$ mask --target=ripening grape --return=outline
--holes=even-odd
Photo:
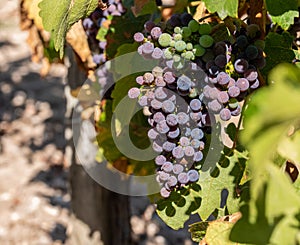
[[[217,80],[218,84],[223,85],[224,85],[228,84],[230,80],[230,76],[226,73],[224,72],[220,72],[217,76]]]
[[[163,51],[159,48],[158,47],[154,48],[154,49],[151,56],[152,56],[152,58],[156,59],[160,59],[163,55]]]
[[[160,27],[155,27],[153,28],[152,28],[150,33],[153,39],[158,40],[156,39],[160,39],[159,38],[162,33],[162,31]]]
[[[246,27],[247,35],[251,38],[256,38],[260,36],[260,30],[258,25],[256,24],[251,24]]]
[[[168,132],[169,130],[169,128],[165,120],[162,121],[161,120],[158,124],[157,122],[156,129],[159,133],[164,134]]]
[[[167,59],[172,59],[173,55],[173,54],[169,49],[165,49],[163,52],[164,57]]]
[[[188,171],[187,174],[188,178],[190,182],[194,182],[198,181],[199,177],[199,175],[198,171],[197,171],[193,169],[192,169]]]
[[[225,55],[227,50],[227,46],[225,42],[221,41],[219,42],[217,42],[214,46],[213,50],[215,55],[218,56],[216,55],[221,55],[221,54]]]
[[[160,191],[160,195],[164,198],[168,198],[169,197],[171,192],[169,191],[164,187],[162,187]]]
[[[178,178],[178,180],[181,184],[185,184],[189,182],[189,179],[187,173],[183,172],[179,174],[177,178]]]
[[[179,34],[181,34],[182,31],[180,27],[178,26],[177,25],[174,29],[174,33]]]
[[[207,23],[202,23],[204,24],[200,24],[198,28],[198,32],[202,35],[206,35],[210,34],[211,30],[211,26]]]
[[[237,116],[240,115],[241,111],[241,107],[239,104],[235,109],[231,111],[231,115],[233,116]]]
[[[174,54],[173,57],[174,62],[180,62],[181,60],[181,59],[180,55],[176,54]]]
[[[193,50],[193,44],[191,43],[187,43],[186,46],[186,50],[190,50],[189,51]]]
[[[131,99],[138,98],[140,94],[140,89],[135,87],[131,88],[128,92],[128,97]]]
[[[213,100],[209,102],[208,103],[207,105],[210,110],[217,113],[218,112],[222,109],[222,105],[215,99],[216,100]]]
[[[256,79],[252,85],[250,87],[251,89],[255,89],[259,87],[260,84],[258,79]]]
[[[155,161],[156,165],[160,166],[164,164],[166,161],[166,157],[163,155],[158,155],[155,159]]]
[[[149,42],[145,42],[147,43],[142,44],[142,50],[143,54],[151,54],[153,52],[154,48],[154,44]]]
[[[234,64],[234,66],[235,70],[239,73],[243,73],[247,70],[249,65],[247,60],[243,59],[237,59]]]
[[[228,95],[233,98],[237,97],[240,93],[240,89],[236,86],[233,86],[229,88],[228,91]]]
[[[209,35],[204,35],[200,37],[199,42],[200,45],[205,48],[208,48],[212,46],[214,42],[213,38]]]
[[[259,40],[261,39],[257,40],[254,42],[254,45],[258,48],[259,48],[263,50],[265,47],[265,41],[263,40]]]
[[[199,28],[199,23],[195,20],[194,19],[192,20],[188,23],[188,26],[192,32],[197,32]]]
[[[174,164],[173,169],[173,173],[177,175],[181,173],[182,171],[183,173],[184,167],[180,164]]]
[[[240,78],[236,81],[236,85],[240,90],[240,91],[244,92],[245,91],[249,88],[249,81],[245,78]]]
[[[136,76],[136,81],[139,85],[143,85],[144,84],[144,80],[143,76],[138,76],[137,78]]]
[[[171,113],[175,110],[175,106],[173,102],[169,100],[165,100],[162,104],[162,107],[161,107],[164,112],[167,113]]]
[[[148,72],[147,72],[143,75],[144,83],[149,84],[151,84],[154,80],[154,75],[152,73]]]
[[[154,22],[149,20],[150,21],[146,21],[144,25],[144,29],[148,32],[152,32],[150,31],[155,27],[155,23]]]
[[[186,60],[193,60],[195,57],[193,52],[192,51],[188,51],[182,54],[185,54],[184,57]]]
[[[167,141],[163,143],[162,147],[164,151],[169,152],[170,152],[175,148],[176,144],[174,143],[172,143]]]
[[[135,32],[133,39],[134,37],[134,41],[139,42],[143,42],[144,38],[144,36],[141,32],[137,32],[136,34]]]
[[[173,37],[174,41],[178,41],[182,40],[182,35],[180,34],[174,34]]]
[[[180,40],[181,41],[176,41],[175,44],[175,46],[174,46],[176,50],[176,51],[181,52],[185,50],[186,48],[186,43],[184,41]]]
[[[229,101],[228,106],[230,109],[234,109],[238,107],[239,105],[239,103],[237,99],[233,98],[232,97]]]
[[[190,143],[191,146],[195,149],[199,149],[200,145],[200,141],[197,139],[192,139]]]
[[[166,118],[166,121],[169,126],[172,127],[176,126],[178,123],[178,119],[177,115],[173,114],[168,114]]]
[[[163,33],[159,36],[158,41],[159,45],[163,47],[167,47],[170,46],[170,42],[172,41],[172,36],[170,34],[166,33]]]
[[[216,57],[214,61],[217,66],[221,68],[224,68],[226,66],[227,62],[226,56],[222,54],[221,54],[217,56]]]
[[[172,151],[172,155],[177,159],[179,159],[183,157],[184,155],[184,151],[182,147],[180,146],[176,146]]]
[[[220,115],[219,113],[221,120],[226,121],[230,120],[231,116],[231,111],[229,109],[225,108],[224,108],[220,111]]]
[[[220,103],[225,104],[229,101],[229,96],[227,92],[228,91],[220,91],[218,94],[218,95],[217,99]]]
[[[246,48],[245,53],[246,55],[249,60],[252,60],[257,58],[258,54],[258,50],[256,46],[254,45],[250,45]]]
[[[213,65],[208,69],[210,74],[210,75],[215,76],[217,76],[219,72],[219,67],[218,67],[214,65]]]
[[[194,139],[200,140],[201,139],[204,137],[204,134],[202,130],[198,128],[193,128],[195,129],[192,129],[191,133],[191,137]]]
[[[252,82],[256,80],[258,76],[258,71],[257,73],[256,69],[249,69],[244,73],[244,77],[250,82]]]

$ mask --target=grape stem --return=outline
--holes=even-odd
[[[208,18],[214,17],[218,17],[217,13],[214,13],[203,17],[198,20],[198,22],[202,22],[204,20]]]

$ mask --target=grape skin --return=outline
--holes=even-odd
[[[220,117],[223,121],[227,121],[230,120],[231,116],[231,111],[229,109],[225,108],[223,108],[220,112]]]
[[[134,34],[134,37],[133,37],[136,42],[143,42],[144,38],[144,35],[140,32],[138,32]]]
[[[199,177],[199,174],[196,170],[192,169],[193,170],[189,170],[187,174],[188,178],[190,182],[194,182],[198,181]]]
[[[140,89],[135,87],[131,88],[128,92],[128,96],[130,99],[134,99],[139,97],[140,93]]]
[[[239,73],[243,73],[247,70],[249,65],[247,61],[248,60],[242,59],[237,59],[234,64],[234,66],[235,70]]]
[[[162,155],[158,155],[155,159],[155,161],[156,165],[160,166],[164,164],[166,161],[166,157]]]
[[[241,92],[248,90],[249,86],[249,83],[247,79],[245,78],[239,78],[236,82],[236,86],[241,90],[239,91],[243,91]]]

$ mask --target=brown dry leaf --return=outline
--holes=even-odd
[[[74,24],[68,32],[66,38],[67,42],[68,42],[79,57],[82,62],[87,69],[87,70],[92,69],[96,67],[96,65],[93,61],[91,51],[88,44],[87,37],[82,25],[82,21],[80,19],[80,21]]]
[[[195,14],[194,15],[194,19],[198,20],[202,18],[206,15],[206,10],[204,2],[200,2],[197,7],[196,10]]]

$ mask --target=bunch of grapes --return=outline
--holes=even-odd
[[[147,108],[148,121],[151,127],[147,135],[151,141],[153,150],[159,154],[155,159],[157,167],[157,180],[161,187],[161,196],[166,198],[170,195],[171,191],[198,180],[199,174],[195,167],[203,158],[203,150],[206,142],[205,133],[210,126],[212,115],[218,115],[224,121],[230,120],[232,116],[238,116],[241,112],[241,103],[250,92],[259,86],[258,70],[264,66],[263,47],[264,43],[259,39],[260,33],[258,25],[249,25],[246,30],[240,29],[236,34],[236,41],[232,43],[223,41],[219,42],[214,41],[210,24],[204,23],[200,24],[188,13],[173,15],[168,21],[165,26],[149,21],[145,23],[143,32],[139,32],[134,35],[134,40],[139,43],[138,52],[146,59],[154,59],[159,61],[159,66],[154,68],[151,72],[147,72],[135,79],[139,87],[131,88],[128,92],[128,96],[133,99],[137,99],[141,107]],[[198,76],[197,72],[202,72],[206,76]]]
[[[106,61],[105,52],[106,44],[106,40],[100,41],[97,38],[98,33],[101,28],[107,20],[109,20],[114,16],[120,16],[124,14],[125,10],[120,0],[109,0],[107,4],[108,8],[104,10],[104,11],[98,8],[88,17],[83,20],[83,26],[87,35],[88,39],[89,45],[93,54],[93,60],[97,65],[101,65]]]

